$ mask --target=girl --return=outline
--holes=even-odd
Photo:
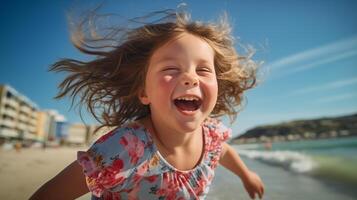
[[[169,10],[154,13],[154,15],[165,14],[162,19],[131,29],[115,28],[101,36],[91,29],[91,38],[85,38],[82,22],[72,37],[73,44],[84,53],[97,56],[95,60],[89,62],[67,59],[55,63],[52,69],[56,71],[65,71],[71,73],[60,85],[61,91],[57,98],[70,94],[73,98],[80,95],[82,103],[86,104],[96,119],[101,120],[102,126],[117,127],[98,139],[86,152],[78,152],[77,159],[55,177],[40,188],[30,199],[74,199],[90,191],[93,199],[204,199],[214,176],[214,171],[219,163],[240,177],[250,197],[254,200],[258,195],[261,199],[265,189],[258,175],[248,169],[232,147],[225,142],[231,134],[231,130],[225,127],[216,117],[226,114],[233,118],[237,115],[236,106],[241,104],[243,92],[255,86],[255,70],[247,67],[254,65],[249,58],[238,56],[234,48],[229,26],[226,20],[216,24],[211,23],[191,22],[187,13]],[[92,16],[87,19],[92,26],[96,18]],[[119,32],[118,44],[112,43]],[[98,117],[98,108],[102,109]]]

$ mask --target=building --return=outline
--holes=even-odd
[[[66,143],[70,144],[83,145],[87,145],[92,143],[98,139],[103,135],[107,133],[114,128],[112,127],[104,127],[96,131],[96,130],[98,126],[94,125],[86,125],[82,123],[76,123],[72,124],[68,124],[68,131],[66,139]]]
[[[93,125],[86,125],[82,123],[76,123],[72,124],[68,123],[63,115],[59,114],[57,110],[40,110],[36,104],[10,86],[8,85],[0,85],[0,144],[6,141],[20,141],[23,143],[31,144],[33,142],[44,142],[56,145],[60,142],[65,142],[71,144],[89,144],[105,132],[107,132],[107,129],[102,129],[95,134],[94,135],[94,130],[98,127]]]
[[[88,140],[89,132],[89,127],[81,123],[73,123],[68,126],[68,133],[66,138],[66,142],[70,144],[75,144],[77,145],[86,144]]]
[[[64,116],[58,113],[58,111],[54,110],[40,110],[42,111],[38,111],[37,126],[37,137],[38,141],[51,141],[60,140],[64,135],[67,132],[66,127],[67,124]]]
[[[39,111],[37,114],[38,118],[37,129],[37,141],[47,141],[49,133],[50,127],[50,117],[48,113],[44,111]]]
[[[64,121],[57,121],[56,126],[56,138],[60,139],[61,140],[65,140],[67,138],[68,134],[68,129],[70,124],[68,122]]]
[[[37,140],[36,132],[37,133],[37,117],[38,106],[26,97],[18,92],[13,88],[8,85],[0,85],[0,138],[4,139],[17,140]]]

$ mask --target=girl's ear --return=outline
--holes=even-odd
[[[138,96],[140,101],[141,101],[141,103],[145,105],[149,105],[150,103],[148,96],[147,96],[145,91],[144,89],[140,89]]]

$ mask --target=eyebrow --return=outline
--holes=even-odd
[[[164,57],[156,61],[156,63],[159,63],[172,60],[176,60],[179,58],[170,56],[164,56]]]
[[[155,62],[158,63],[159,63],[167,61],[175,60],[179,59],[178,57],[168,56],[164,56],[164,57],[160,59],[157,61]],[[201,59],[203,58],[199,59],[198,60],[197,59],[198,63],[202,63],[211,64],[211,62],[205,59]]]

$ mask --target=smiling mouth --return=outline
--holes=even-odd
[[[202,103],[202,100],[198,98],[178,98],[174,100],[174,103],[177,108],[182,111],[195,111],[199,109]]]

